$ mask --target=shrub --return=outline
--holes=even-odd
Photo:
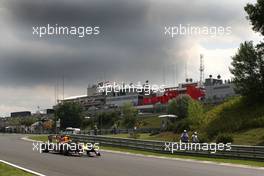
[[[178,126],[174,123],[169,123],[167,127],[167,130],[170,131],[174,131],[177,127]]]
[[[264,127],[264,117],[261,117],[253,119],[248,119],[244,120],[241,126],[241,129],[245,129],[258,128]]]
[[[184,130],[197,129],[201,127],[203,116],[204,118],[204,110],[202,105],[197,101],[192,99],[190,96],[186,95],[180,95],[175,99],[171,101],[170,102],[168,106],[168,113],[177,115],[179,120],[175,121],[177,122],[172,122],[168,129],[170,131],[174,131],[175,133],[180,132]]]
[[[186,118],[188,115],[188,106],[190,101],[192,100],[190,96],[186,95],[180,95],[176,97],[177,98],[169,102],[168,109],[168,113],[171,114],[177,115],[180,118]]]
[[[136,126],[137,122],[137,111],[133,106],[131,103],[124,103],[123,107],[122,108],[123,117],[122,121],[124,126],[127,128],[134,128]]]
[[[195,100],[191,100],[190,102],[189,100],[188,111],[188,120],[190,127],[192,130],[200,128],[201,126],[204,115],[204,111],[203,107],[199,102]]]
[[[200,143],[210,142],[208,141],[210,141],[207,135],[205,134],[198,134],[198,138]]]
[[[174,133],[180,133],[184,131],[184,130],[188,130],[189,132],[190,128],[190,127],[188,119],[183,119],[181,120],[176,122],[175,126],[173,130]]]
[[[219,134],[216,138],[216,143],[224,143],[224,144],[228,143],[232,143],[233,141],[233,136],[229,134]]]

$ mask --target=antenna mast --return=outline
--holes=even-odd
[[[187,62],[187,58],[185,61],[185,78],[187,81],[188,77],[188,73]]]
[[[64,101],[64,75],[63,73],[62,82],[62,87],[63,91],[62,89],[63,93],[63,98],[62,98]]]
[[[200,74],[200,86],[204,85],[203,84],[204,76],[204,63],[203,56],[204,58],[203,54],[200,54],[200,70],[199,68]]]

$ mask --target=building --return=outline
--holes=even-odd
[[[91,85],[93,86],[88,86],[87,91],[87,96],[92,96],[96,94],[97,94],[98,91],[96,90],[98,90],[96,85]]]
[[[24,117],[31,116],[31,112],[29,111],[21,111],[19,112],[11,112],[11,117]]]
[[[81,96],[76,96],[63,99],[65,100],[60,100],[59,103],[64,103],[68,102],[79,103],[85,110],[89,110],[91,107],[95,107],[100,108],[104,106],[105,104],[105,96],[101,95],[95,95],[91,96],[83,95],[79,95]]]
[[[5,130],[6,125],[7,127],[7,122],[6,118],[1,118],[0,116],[0,132],[4,132]]]
[[[228,81],[224,81],[222,80],[220,75],[217,76],[217,79],[213,78],[210,74],[209,78],[206,79],[204,84],[205,92],[205,100],[203,100],[207,103],[218,103],[222,102],[228,98],[236,95],[235,91],[234,90],[235,86],[233,82],[229,80]]]
[[[130,83],[129,85],[121,84],[118,92],[114,89],[110,89],[111,84],[109,82],[103,83],[98,83],[98,85],[89,86],[87,89],[87,95],[83,95],[66,98],[64,100],[60,100],[59,103],[71,102],[78,103],[87,111],[93,112],[102,110],[105,111],[113,108],[117,108],[121,107],[126,103],[130,103],[134,106],[140,111],[146,111],[150,112],[155,110],[154,105],[159,104],[166,105],[169,101],[169,100],[174,98],[181,94],[186,94],[190,95],[194,99],[200,99],[204,96],[204,92],[199,86],[197,82],[193,82],[191,80],[181,84],[177,87],[164,88],[164,92],[158,92],[153,89],[149,88],[142,91],[144,86],[147,87],[148,85],[148,81],[141,86],[143,87],[138,87]]]
[[[142,102],[143,97],[140,93],[134,92],[128,89],[123,89],[119,92],[115,92],[112,88],[110,91],[107,87],[109,83],[110,82],[104,83],[101,82],[97,85],[89,86],[87,89],[87,95],[83,95],[66,98],[64,100],[60,100],[59,103],[70,102],[79,103],[85,110],[90,111],[94,111],[100,109],[105,109],[121,107],[123,104],[128,102],[133,104],[134,106],[138,105],[141,100]]]
[[[175,98],[180,95],[189,95],[192,99],[199,100],[203,99],[204,95],[204,90],[203,88],[199,86],[198,82],[186,81],[185,83],[181,83],[178,87],[171,87],[165,88],[165,92],[161,95],[154,94],[153,96],[149,97],[144,97],[141,105],[147,105],[154,104],[152,105],[159,103],[164,104],[168,104],[168,103],[170,100]]]
[[[139,95],[135,93],[135,94],[120,95],[118,96],[110,96],[106,97],[106,105],[112,106],[116,106],[119,107],[123,105],[125,103],[130,103],[134,106],[137,106],[140,98],[139,99]]]
[[[44,112],[44,114],[54,114],[55,110],[54,112],[54,109],[45,109]]]

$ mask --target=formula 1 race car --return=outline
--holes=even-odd
[[[48,135],[48,142],[44,143],[41,144],[41,151],[45,153],[51,152],[55,153],[59,153],[65,155],[70,155],[81,156],[85,154],[89,156],[89,157],[94,156],[101,156],[101,153],[99,152],[99,148],[95,142],[95,144],[89,143],[81,143],[77,141],[76,142],[72,141],[69,135],[58,135],[54,136],[50,135],[49,137]],[[54,141],[54,138],[56,142],[52,142]],[[91,155],[94,153],[96,155]]]
[[[83,149],[89,157],[92,157],[93,156],[92,153],[96,154],[94,155],[97,156],[101,156],[101,154],[98,150],[97,151],[93,145],[92,147],[90,146],[89,148],[88,144],[87,144],[83,146]]]

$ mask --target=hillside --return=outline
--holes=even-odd
[[[263,146],[264,138],[264,104],[259,104],[257,103],[253,105],[249,105],[242,97],[237,97],[229,100],[213,108],[207,112],[205,114],[204,120],[203,129],[208,135],[211,139],[220,133],[229,133],[233,135],[236,143],[242,144],[262,144]]]
[[[230,99],[223,103],[215,106],[204,105],[203,108],[204,109],[203,122],[199,129],[192,129],[198,131],[199,137],[201,140],[203,137],[203,141],[211,142],[215,141],[217,135],[224,133],[225,134],[230,134],[233,138],[233,144],[254,145],[264,145],[264,104],[260,104],[248,105],[246,101],[241,97],[237,97]],[[180,139],[180,133],[167,132],[163,132],[155,135],[145,134],[141,134],[140,139],[156,140],[163,140],[176,141]],[[145,124],[142,128],[159,128],[161,119],[156,115],[146,117],[141,117]],[[117,135],[111,135],[117,137],[129,137],[129,134],[119,134]],[[193,133],[189,130],[189,134]],[[180,121],[175,122],[179,123]]]

